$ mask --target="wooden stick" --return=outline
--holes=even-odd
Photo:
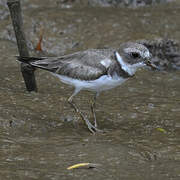
[[[20,0],[7,0],[7,4],[9,8],[13,25],[18,47],[19,55],[25,57],[29,57],[29,54],[27,45],[24,32],[23,29],[23,25]],[[21,70],[25,83],[27,91],[37,91],[37,89],[34,72],[35,70],[33,67],[24,63],[21,63]]]

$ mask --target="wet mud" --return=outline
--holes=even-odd
[[[47,72],[40,70],[36,70],[36,76],[38,88],[38,93],[28,93],[25,88],[19,65],[14,56],[18,54],[13,31],[7,8],[1,1],[0,6],[0,11],[4,16],[0,17],[0,93],[0,179],[7,180],[31,179],[44,180],[92,179],[99,180],[103,179],[149,180],[153,179],[164,180],[179,180],[180,174],[180,76],[178,55],[179,51],[180,27],[179,15],[180,5],[178,1],[172,3],[146,7],[136,9],[75,7],[70,9],[55,6],[55,4],[46,4],[42,1],[23,2],[22,6],[24,14],[24,27],[31,55],[35,55],[34,49],[38,41],[41,28],[44,28],[42,47],[45,54],[52,55],[60,55],[90,48],[117,47],[123,42],[140,40],[149,47],[155,59],[159,59],[162,70],[156,72],[143,69],[137,72],[136,76],[119,87],[103,93],[98,97],[96,110],[99,128],[106,132],[91,135],[82,121],[73,111],[67,102],[67,98],[72,94],[73,88],[64,84]],[[83,90],[74,100],[91,121],[92,119],[90,108],[90,101],[94,94]],[[66,170],[70,165],[85,162],[98,164],[97,168]],[[176,54],[172,58],[168,55],[167,51]],[[161,39],[158,43],[153,39]],[[173,39],[167,41],[163,39]],[[168,46],[166,42],[171,42]],[[168,66],[172,68],[162,68]]]

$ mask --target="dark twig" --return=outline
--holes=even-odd
[[[26,42],[25,35],[23,29],[23,24],[21,11],[21,7],[20,0],[7,0],[7,4],[9,8],[11,16],[12,22],[14,29],[15,34],[17,42],[18,49],[19,51],[19,55],[23,57],[29,57],[29,54]],[[34,72],[35,69],[31,66],[23,63],[21,65],[21,70],[25,83],[28,92],[29,91],[37,91],[37,89]]]

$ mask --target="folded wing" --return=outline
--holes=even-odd
[[[93,80],[97,79],[101,76],[107,74],[108,69],[110,65],[110,64],[114,62],[111,60],[110,56],[113,55],[113,51],[108,53],[107,50],[99,50],[91,49],[93,50],[89,50],[59,57],[43,57],[37,58],[29,57],[31,58],[22,57],[18,57],[18,61],[24,62],[30,64],[35,67],[47,70],[54,73],[61,75],[63,75],[82,80]]]

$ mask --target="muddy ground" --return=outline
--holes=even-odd
[[[12,27],[8,11],[1,0],[0,7],[0,55],[0,173],[0,179],[7,180],[35,180],[60,180],[76,179],[99,180],[103,179],[124,180],[150,180],[155,179],[162,180],[178,180],[180,176],[180,72],[174,69],[155,72],[144,69],[137,72],[136,76],[119,87],[101,94],[97,101],[97,116],[99,128],[106,131],[103,133],[91,134],[78,116],[76,116],[68,104],[66,99],[72,94],[72,88],[60,82],[48,73],[40,70],[36,70],[36,76],[38,88],[38,93],[28,93],[25,88],[19,65],[15,60],[14,56],[18,54]],[[179,17],[180,5],[179,1],[167,4],[162,4],[134,9],[119,8],[75,7],[71,8],[47,4],[40,0],[31,2],[25,1],[22,5],[25,31],[31,54],[38,41],[40,32],[43,27],[43,41],[42,46],[44,53],[52,55],[60,55],[89,48],[116,47],[123,42],[144,39],[151,41],[155,39],[172,39],[176,41],[180,41],[180,24]],[[93,96],[92,92],[83,91],[74,100],[91,121],[89,102]],[[91,169],[83,169],[67,170],[66,167],[81,162],[88,162],[98,164],[97,168]]]

